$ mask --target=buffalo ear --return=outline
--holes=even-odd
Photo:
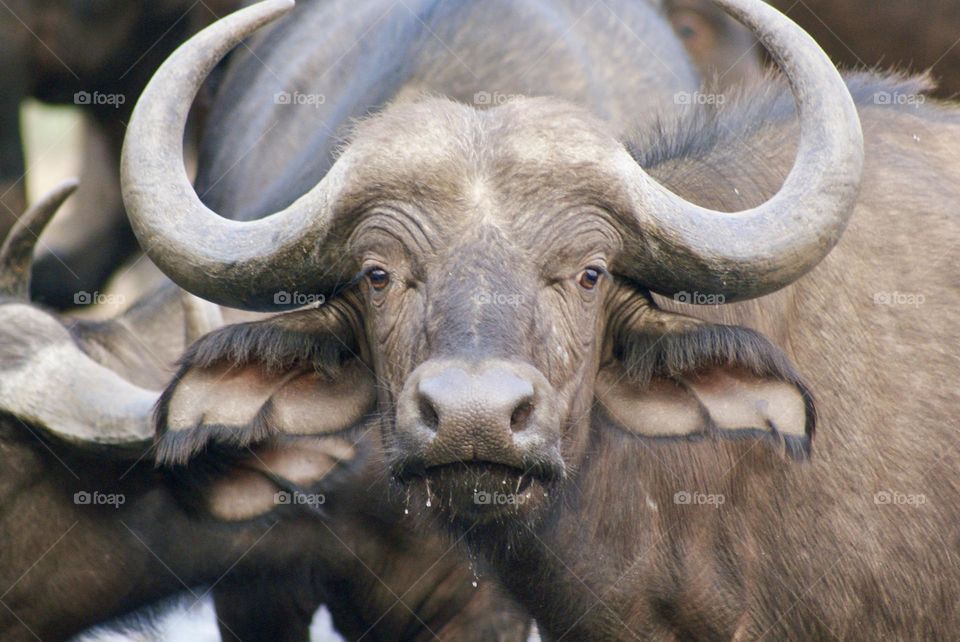
[[[644,319],[643,325],[621,333],[615,353],[617,357],[603,366],[598,374],[595,391],[599,406],[613,424],[630,433],[650,439],[761,439],[792,459],[802,460],[810,456],[815,423],[815,411],[811,395],[796,374],[785,355],[762,335],[742,327],[706,324],[682,315],[653,310]]]
[[[186,476],[187,485],[190,489],[189,503],[201,505],[204,513],[222,521],[242,521],[254,519],[275,511],[307,511],[322,517],[325,513],[326,497],[330,490],[338,491],[360,450],[351,439],[332,436],[321,438],[273,438],[251,447],[245,457],[234,460],[230,466],[213,474]]]
[[[342,334],[320,323],[317,310],[282,315],[265,321],[228,326],[205,336],[188,350],[181,362],[180,372],[159,400],[157,411],[157,462],[167,466],[184,466],[205,450],[244,452],[251,446],[278,437],[323,437],[345,432],[361,422],[374,410],[376,397],[373,374],[351,349]]]

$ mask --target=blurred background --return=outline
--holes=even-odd
[[[24,136],[24,149],[27,167],[32,168],[26,173],[24,182],[28,195],[44,194],[62,179],[79,175],[82,165],[81,145],[84,119],[79,109],[71,107],[49,105],[30,98],[21,107],[21,119]]]

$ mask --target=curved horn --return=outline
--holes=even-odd
[[[333,263],[325,257],[324,242],[330,223],[332,205],[349,169],[349,152],[339,159],[320,183],[286,209],[254,222],[237,222],[220,217],[201,202],[188,179],[183,162],[183,134],[190,106],[205,78],[222,57],[247,36],[292,9],[293,0],[267,0],[225,17],[191,38],[168,58],[151,80],[138,101],[127,129],[121,163],[121,177],[124,201],[133,228],[144,251],[177,284],[200,297],[219,304],[258,312],[291,307],[278,304],[274,293],[299,289],[327,292],[337,285],[336,276],[317,268]]]
[[[734,213],[719,212],[694,205],[659,185],[631,158],[621,157],[640,231],[625,252],[634,263],[620,269],[657,293],[671,295],[685,289],[723,295],[728,301],[758,297],[788,285],[816,266],[830,251],[842,236],[858,194],[863,164],[863,139],[857,112],[847,87],[827,56],[809,35],[778,11],[759,0],[713,0],[722,8],[748,26],[768,49],[789,82],[797,104],[801,132],[796,161],[780,190],[770,200],[755,208]]]
[[[24,213],[11,230],[0,248],[0,299],[11,299],[28,302],[32,261],[34,249],[45,227],[57,212],[62,203],[77,189],[78,183],[77,179],[69,179],[60,183]]]
[[[0,410],[37,426],[51,435],[74,444],[88,447],[119,446],[142,448],[150,444],[153,436],[151,413],[160,393],[138,387],[111,370],[94,361],[79,348],[67,330],[51,316],[29,305],[13,303],[0,306],[0,340],[5,348],[4,358],[0,362]]]

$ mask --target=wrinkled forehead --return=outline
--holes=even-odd
[[[349,191],[351,200],[370,203],[379,200],[409,203],[449,223],[498,222],[502,228],[524,217],[546,216],[546,212],[580,204],[616,208],[625,200],[612,158],[624,149],[600,121],[587,112],[568,103],[551,99],[518,99],[485,111],[443,99],[431,99],[395,105],[358,126],[349,149],[360,160]],[[536,223],[549,224],[549,217]]]

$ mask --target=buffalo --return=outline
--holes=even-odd
[[[187,591],[197,600],[212,592],[224,640],[307,640],[311,620],[320,603],[328,605],[338,629],[349,637],[377,640],[524,640],[528,618],[499,593],[494,583],[480,580],[440,536],[421,535],[396,505],[386,504],[376,439],[264,444],[227,474],[208,469],[203,483],[153,468],[151,412],[171,364],[187,341],[219,324],[221,311],[167,286],[146,296],[118,318],[94,322],[57,317],[28,302],[30,259],[39,232],[76,184],[66,182],[23,216],[0,251],[0,532],[5,545],[0,553],[0,640],[64,640],[85,629]],[[323,495],[310,486],[322,479]]]
[[[776,61],[785,79],[762,79],[737,102],[691,111],[635,133],[627,132],[616,92],[604,103],[585,85],[571,96],[562,66],[542,74],[543,92],[482,108],[443,96],[399,93],[388,107],[357,124],[334,158],[324,146],[291,159],[294,171],[257,158],[218,191],[230,214],[275,206],[275,213],[250,223],[226,220],[200,200],[184,174],[180,140],[190,101],[208,70],[243,38],[290,8],[289,1],[270,0],[225,18],[187,43],[161,67],[134,111],[124,148],[122,188],[134,231],[156,264],[183,288],[220,304],[257,311],[298,308],[298,293],[324,303],[257,322],[223,328],[192,345],[159,405],[158,461],[177,468],[204,461],[211,450],[253,448],[273,440],[345,437],[375,425],[401,502],[468,543],[553,639],[946,639],[960,629],[958,555],[960,487],[950,473],[960,458],[954,426],[958,290],[950,268],[960,260],[956,151],[960,115],[953,107],[921,101],[924,80],[858,75],[842,78],[811,37],[760,0],[717,0],[717,4],[747,25]],[[320,166],[326,173],[302,193],[265,188],[308,184]],[[874,101],[880,92],[913,100]]]

